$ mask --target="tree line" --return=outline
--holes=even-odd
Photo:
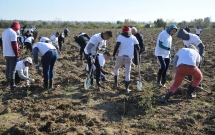
[[[191,28],[197,27],[206,28],[215,28],[215,23],[210,21],[210,18],[208,17],[201,19],[195,19],[189,22],[187,21],[183,21],[178,23],[173,20],[169,20],[165,21],[161,18],[159,18],[152,23],[153,22],[146,23],[142,22],[138,22],[128,19],[123,20],[125,21],[109,22],[90,22],[92,21],[87,22],[83,22],[73,21],[74,22],[66,21],[60,21],[60,19],[54,19],[54,21],[44,21],[40,20],[36,21],[28,21],[18,20],[22,26],[26,25],[28,27],[34,26],[37,28],[44,28],[48,29],[57,28],[63,28],[67,27],[70,28],[85,28],[89,29],[96,28],[105,28],[109,29],[112,28],[121,28],[123,25],[134,26],[138,28],[157,28],[166,27],[171,24],[174,24],[178,26],[179,27],[185,27],[187,26]],[[15,20],[0,20],[0,28],[5,28],[10,27],[11,23]]]

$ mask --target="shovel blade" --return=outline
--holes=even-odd
[[[141,81],[137,81],[137,87],[138,91],[142,91],[142,82]]]
[[[88,90],[91,84],[90,83],[90,79],[86,78],[84,82],[84,86],[85,90]]]

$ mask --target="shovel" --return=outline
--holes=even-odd
[[[85,79],[84,82],[84,86],[85,90],[88,90],[91,84],[91,78],[92,72],[94,65],[94,64],[93,62],[89,71],[89,73]],[[98,45],[95,56],[94,55],[94,60],[95,60],[98,53],[98,51],[99,43]],[[88,64],[88,66],[89,66],[89,65]]]
[[[137,87],[138,91],[142,91],[142,85],[140,71],[140,59],[139,52],[140,51],[136,50],[137,54],[136,52],[137,56],[138,70],[138,76],[139,80],[137,82]]]

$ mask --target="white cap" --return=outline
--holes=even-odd
[[[30,57],[26,57],[24,60],[25,63],[26,61],[30,63],[30,64],[34,63],[32,62],[32,58]]]

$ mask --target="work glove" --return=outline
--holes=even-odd
[[[112,61],[116,61],[116,60],[115,56],[112,56],[111,60],[112,58]]]
[[[38,70],[39,70],[39,65],[37,64],[35,64],[35,69]]]
[[[29,78],[29,81],[34,82],[36,81],[32,78]]]
[[[113,72],[109,72],[110,75],[114,76],[114,73]]]
[[[92,55],[90,55],[91,63],[94,64],[95,62],[95,60]]]

